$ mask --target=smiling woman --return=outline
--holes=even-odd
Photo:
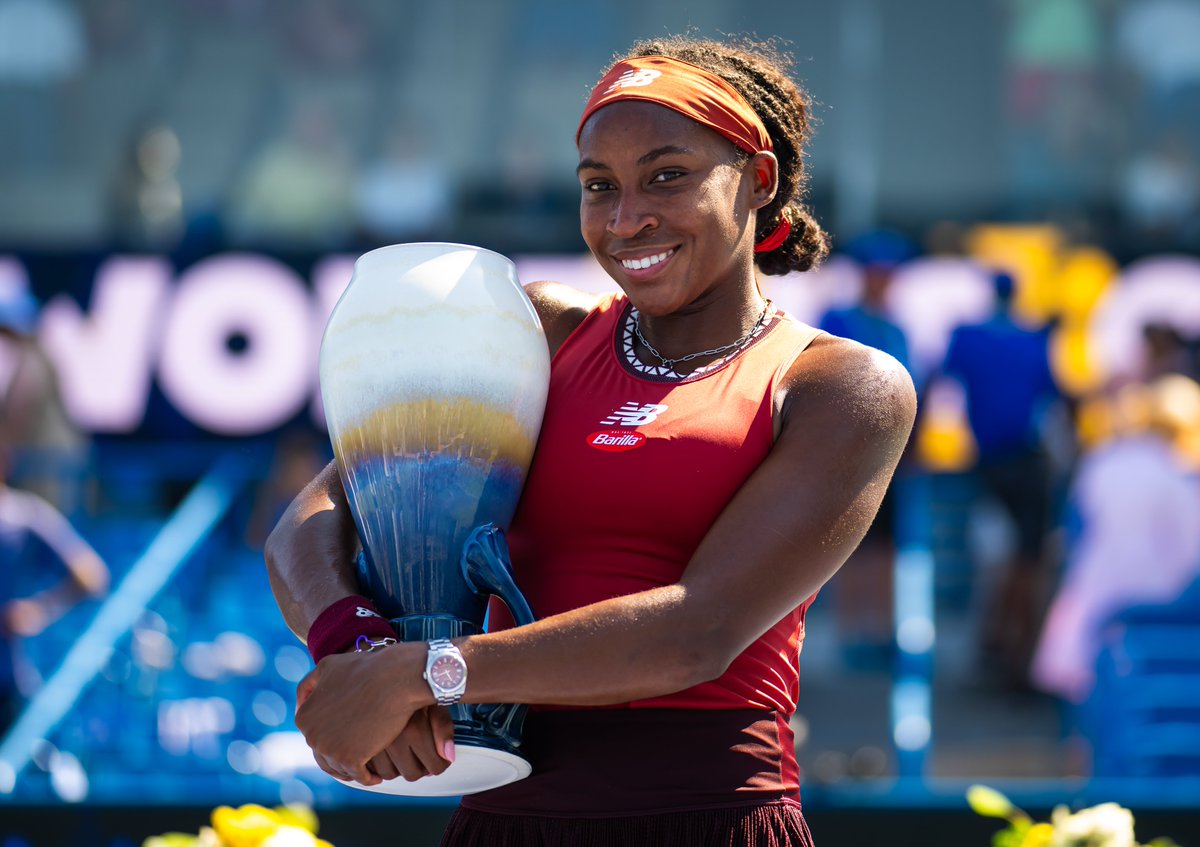
[[[795,712],[806,610],[861,539],[875,514],[911,428],[916,402],[906,370],[884,354],[819,332],[776,309],[761,293],[757,275],[808,269],[825,256],[827,238],[802,204],[807,99],[785,73],[787,63],[765,46],[676,39],[643,43],[607,71],[586,106],[578,131],[581,228],[592,252],[623,292],[598,298],[548,281],[527,286],[553,353],[547,405],[535,455],[509,536],[516,579],[541,620],[516,628],[502,605],[492,608],[490,632],[453,640],[466,680],[462,703],[534,703],[523,734],[533,773],[522,781],[465,798],[444,836],[446,845],[809,845],[789,718]],[[366,784],[443,772],[453,758],[452,725],[422,675],[430,647],[401,642],[373,653],[326,655],[300,687],[297,722],[325,771]],[[355,595],[353,526],[335,467],[329,467],[298,496],[267,543],[267,560],[279,606],[297,635],[343,626],[332,619],[370,602]]]

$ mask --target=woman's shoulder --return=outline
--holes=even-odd
[[[885,352],[842,337],[820,332],[791,364],[780,383],[780,406],[784,423],[793,417],[811,417],[834,421],[840,426],[848,426],[876,436],[892,431],[909,432],[916,414],[916,394],[910,374],[896,358]]]
[[[606,300],[611,300],[613,296],[585,292],[567,285],[552,281],[536,281],[523,286],[541,321],[552,356],[589,314]]]

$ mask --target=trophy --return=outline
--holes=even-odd
[[[357,560],[359,584],[405,642],[453,638],[482,632],[490,595],[506,603],[518,625],[533,622],[529,606],[513,581],[503,530],[512,519],[539,433],[549,382],[549,353],[539,320],[507,257],[476,247],[438,242],[391,245],[365,253],[356,262],[352,280],[331,314],[321,345],[319,369],[322,399],[336,461],[363,548]],[[474,793],[528,776],[530,764],[518,753],[525,706],[509,704],[449,706],[455,727],[456,759],[444,773],[409,782],[399,777],[375,786],[350,785],[378,792],[415,796],[447,796]]]

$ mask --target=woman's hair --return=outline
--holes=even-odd
[[[807,270],[817,265],[829,252],[828,238],[802,200],[807,179],[802,150],[809,132],[810,97],[787,75],[792,60],[770,44],[743,38],[722,42],[676,36],[637,42],[621,59],[659,55],[686,61],[721,77],[742,95],[762,120],[770,136],[778,163],[778,190],[772,202],[758,211],[756,241],[761,240],[778,226],[781,216],[788,220],[792,228],[787,240],[777,249],[756,255],[756,263],[763,273],[771,275]],[[749,155],[739,150],[743,160]]]

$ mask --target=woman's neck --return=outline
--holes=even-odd
[[[671,314],[662,316],[637,315],[637,328],[644,343],[638,343],[638,356],[649,364],[660,364],[662,359],[674,360],[711,350],[718,350],[746,339],[762,321],[767,304],[756,283],[752,286],[721,296],[703,296],[685,308]],[[706,356],[699,356],[673,368],[680,373],[688,373],[728,354],[728,349]]]

